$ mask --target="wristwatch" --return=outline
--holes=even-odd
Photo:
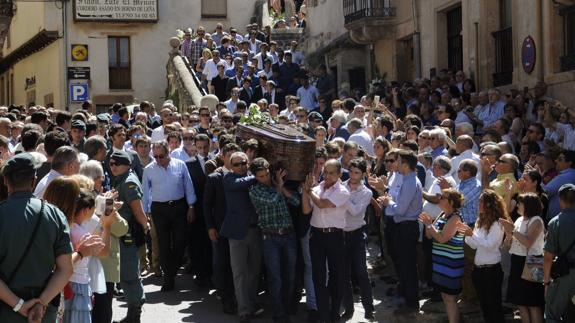
[[[18,303],[14,306],[13,311],[15,312],[19,312],[19,311],[22,307],[24,305],[24,301],[23,299],[19,299]]]

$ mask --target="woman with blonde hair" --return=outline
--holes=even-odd
[[[472,273],[472,279],[482,311],[485,322],[501,323],[505,322],[502,306],[502,301],[501,286],[503,282],[503,271],[501,265],[501,254],[500,247],[503,241],[504,233],[503,227],[499,222],[500,219],[509,220],[506,205],[503,199],[492,190],[485,190],[481,195],[479,201],[479,211],[477,220],[473,229],[464,223],[460,223],[459,230],[465,237],[465,241],[471,248],[476,250],[474,261],[475,266]]]

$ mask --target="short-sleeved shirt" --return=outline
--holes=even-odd
[[[121,216],[128,222],[132,219],[133,215],[132,210],[129,204],[135,200],[141,200],[143,196],[143,192],[141,184],[136,175],[130,170],[123,175],[122,175],[115,179],[114,187],[118,193],[118,200],[124,203],[118,211]]]
[[[65,254],[71,254],[73,251],[70,239],[70,230],[66,217],[58,208],[46,202],[39,227],[27,257],[23,261],[17,273],[10,284],[10,289],[35,288],[43,288],[50,276],[56,263],[56,258]],[[17,192],[10,195],[4,203],[0,204],[0,273],[5,280],[12,274],[32,234],[41,209],[41,200],[34,198],[32,192]]]
[[[323,182],[311,190],[322,199],[326,199],[335,205],[335,208],[326,208],[322,209],[316,206],[313,202],[311,203],[313,210],[310,223],[313,227],[320,228],[326,228],[333,227],[341,229],[344,229],[346,225],[346,214],[347,210],[344,206],[350,198],[350,193],[340,180],[326,190]]]
[[[575,230],[575,208],[574,208],[564,210],[552,219],[549,223],[547,229],[547,233],[544,250],[558,256],[565,252],[573,242],[575,238],[573,234]],[[575,264],[575,247],[572,247],[570,251],[567,254],[567,259],[570,264]]]

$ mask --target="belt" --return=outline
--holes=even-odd
[[[324,233],[329,233],[340,232],[344,231],[342,229],[333,227],[323,228],[311,227],[315,230]]]
[[[153,201],[152,203],[155,204],[163,205],[172,206],[178,203],[184,202],[185,200],[185,198],[180,198],[182,199],[166,201],[162,202]]]
[[[495,263],[497,264],[491,264],[479,265],[475,265],[476,268],[484,269],[485,268],[492,268],[497,267],[501,265],[500,263]]]
[[[293,232],[293,228],[291,227],[286,227],[288,228],[272,229],[261,229],[262,234],[275,235],[285,235],[289,234]]]

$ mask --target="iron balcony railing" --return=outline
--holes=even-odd
[[[390,0],[343,0],[343,4],[345,24],[346,24],[365,18],[381,18],[396,17],[396,8],[390,6]]]

